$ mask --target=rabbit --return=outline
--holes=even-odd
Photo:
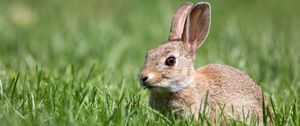
[[[208,118],[211,122],[222,113],[226,116],[240,118],[252,115],[261,121],[263,117],[263,100],[266,107],[268,104],[268,98],[262,94],[261,89],[253,79],[239,69],[227,65],[217,64],[211,64],[195,69],[194,67],[194,63],[196,56],[196,49],[202,45],[208,36],[211,22],[211,5],[207,2],[199,2],[194,5],[191,3],[185,3],[180,6],[173,17],[168,41],[157,48],[151,49],[146,53],[146,60],[143,68],[139,74],[139,78],[142,86],[150,90],[149,105],[154,109],[162,113],[169,109],[177,116],[184,117],[191,115],[196,119],[198,119],[200,113],[205,112],[209,114]]]

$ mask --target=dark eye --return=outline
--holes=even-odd
[[[165,64],[168,66],[174,66],[174,65],[176,62],[176,58],[173,56],[171,56],[167,58]]]

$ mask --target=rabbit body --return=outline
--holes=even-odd
[[[237,69],[230,66],[218,64],[209,64],[211,65],[204,66],[198,69],[195,74],[194,81],[185,88],[177,92],[160,93],[153,91],[151,92],[149,102],[150,106],[157,110],[162,112],[170,107],[175,113],[180,116],[184,116],[188,114],[192,114],[196,118],[198,118],[199,111],[200,112],[210,111],[209,115],[210,119],[214,119],[216,115],[220,114],[222,110],[225,116],[237,117],[238,118],[250,116],[253,114],[257,115],[260,119],[262,116],[262,95],[260,89],[256,84],[249,76]],[[264,102],[267,104],[267,101]]]
[[[197,119],[200,113],[204,113],[209,112],[210,120],[222,113],[226,116],[236,117],[239,118],[253,115],[261,119],[262,117],[262,104],[263,102],[261,89],[248,75],[235,68],[226,65],[214,64],[204,66],[196,70],[194,67],[194,63],[196,56],[196,49],[202,45],[208,34],[210,26],[210,16],[211,18],[210,4],[205,2],[201,2],[194,5],[190,3],[186,3],[180,6],[173,17],[170,33],[168,41],[157,48],[152,49],[147,52],[145,64],[140,74],[141,85],[151,90],[150,91],[149,105],[162,113],[170,108],[177,116],[184,116],[192,114]],[[264,99],[267,107],[267,100],[265,97]]]

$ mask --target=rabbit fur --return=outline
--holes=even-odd
[[[139,75],[142,85],[150,90],[149,105],[160,112],[165,113],[166,110],[171,109],[177,116],[184,117],[190,115],[194,116],[195,120],[199,118],[199,113],[208,113],[209,119],[212,121],[222,113],[226,116],[241,118],[245,116],[253,115],[261,120],[263,116],[262,104],[263,99],[267,107],[268,101],[267,97],[262,98],[262,93],[260,88],[253,79],[240,70],[227,65],[217,64],[212,64],[201,67],[197,69],[194,68],[194,63],[196,56],[196,49],[205,41],[210,29],[211,17],[211,7],[209,3],[205,2],[200,2],[194,5],[191,3],[185,3],[180,6],[173,17],[170,33],[168,41],[157,48],[151,49],[147,52],[145,64]],[[166,65],[167,59],[170,64]]]

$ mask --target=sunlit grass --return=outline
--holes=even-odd
[[[33,0],[29,1],[0,1],[0,125],[175,125],[184,125],[195,124],[192,118],[175,120],[172,116],[166,117],[151,109],[147,100],[148,92],[140,87],[137,76],[140,69],[143,65],[145,52],[149,49],[156,47],[165,41],[168,35],[172,15],[177,7],[183,1],[160,1],[156,0],[148,1],[131,0],[127,1],[100,1],[92,0],[84,2],[78,0],[70,1],[54,0],[40,1]],[[212,25],[210,34],[206,42],[198,51],[196,67],[212,63],[222,63],[234,66],[248,73],[262,88],[266,95],[270,96],[275,125],[300,125],[299,97],[300,87],[300,57],[299,53],[300,15],[299,1],[293,0],[288,2],[277,0],[257,0],[247,1],[228,0],[224,1],[211,1],[212,9]],[[199,125],[208,123],[204,113],[199,119]],[[230,120],[230,124],[242,125],[247,124],[236,120]]]

